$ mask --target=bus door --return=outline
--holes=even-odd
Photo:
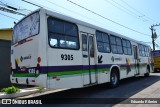
[[[134,45],[133,45],[134,59],[135,64],[134,62],[135,68],[135,74],[139,74],[140,72],[140,65],[138,53],[138,47]]]
[[[94,44],[94,38],[92,34],[85,33],[81,33],[82,43],[82,57],[83,73],[83,81],[84,85],[87,85],[96,83],[97,81],[96,76],[97,78],[96,74],[95,63],[95,57],[94,53],[95,55]]]

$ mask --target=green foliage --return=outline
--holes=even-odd
[[[1,89],[0,93],[1,92],[5,92],[5,88]]]
[[[37,87],[37,89],[39,89],[41,91],[45,88],[41,86]]]
[[[19,88],[18,88],[14,86],[10,86],[12,87],[3,88],[1,91],[7,94],[10,94],[15,93],[20,91]]]

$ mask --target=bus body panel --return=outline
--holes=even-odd
[[[34,80],[36,76],[39,72],[40,71],[36,71],[37,62],[38,54],[38,39],[35,35],[35,37],[28,38],[27,40],[31,40],[26,43],[25,43],[18,45],[17,44],[13,45],[12,49],[13,53],[12,54],[12,73],[13,79],[12,77],[11,82],[16,83],[23,84],[27,84],[26,81],[27,81],[27,77],[32,77],[32,80]],[[22,77],[24,78],[20,78],[16,80],[16,79],[13,78],[16,77]],[[30,81],[27,82],[30,83]],[[34,44],[36,45],[33,45]]]
[[[40,26],[39,31],[39,32],[37,35],[30,37],[25,40],[27,42],[22,42],[14,44],[16,45],[11,46],[11,51],[12,51],[11,55],[11,59],[12,69],[10,79],[12,83],[24,84],[29,85],[38,85],[42,86],[47,87],[47,74],[43,74],[46,73],[47,73],[47,69],[43,69],[47,67],[47,63],[46,46],[47,46],[46,43],[48,41],[45,35],[46,35],[47,32],[46,31],[43,27],[44,26]],[[40,12],[39,11],[40,19],[40,25],[44,25],[46,24],[45,19],[44,11]],[[37,66],[39,63],[39,68],[37,70]],[[41,61],[39,62],[38,61],[38,57]],[[43,80],[40,79],[44,78],[43,79]]]
[[[12,66],[11,83],[26,84],[42,86],[48,88],[73,88],[84,87],[92,85],[110,82],[111,78],[110,75],[113,69],[117,69],[119,73],[119,80],[126,78],[131,77],[138,75],[147,73],[147,67],[150,66],[150,56],[144,56],[146,57],[140,55],[140,48],[139,44],[143,44],[142,43],[121,35],[87,23],[65,16],[60,14],[43,9],[39,9],[40,20],[40,24],[39,33],[33,37],[27,38],[28,42],[18,45],[16,44],[11,47],[12,50],[11,59]],[[121,39],[121,41],[124,39],[130,41],[132,53],[133,54],[127,55],[123,53],[121,54],[116,54],[111,51],[107,53],[108,52],[100,52],[98,48],[97,37],[97,30],[103,33],[107,33],[109,36],[113,35]],[[50,31],[49,27],[52,22],[53,25],[57,21],[64,24],[62,26],[71,25],[75,25],[77,29],[78,36],[68,35],[61,32]],[[70,48],[64,48],[63,46],[67,46],[70,42]],[[58,39],[62,46],[63,47],[58,47]],[[73,38],[66,42],[66,38]],[[79,46],[73,50],[75,44]],[[77,44],[74,41],[78,38]],[[55,36],[59,34],[59,37]],[[55,37],[57,40],[56,42]],[[24,71],[24,73],[21,72]]]
[[[80,73],[81,71],[82,66],[81,51],[74,50],[72,51],[70,50],[56,49],[49,47],[48,50],[48,71],[49,83],[49,87],[52,87],[52,83],[56,85],[53,86],[63,88],[75,87],[79,86],[79,88],[82,84],[81,83],[81,74],[77,72],[79,71]],[[62,56],[65,57],[69,57],[73,56],[73,60],[62,60]]]

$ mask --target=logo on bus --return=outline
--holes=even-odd
[[[23,56],[25,57],[21,56],[20,58],[21,63],[23,60],[31,59],[31,55],[27,55],[29,56]]]

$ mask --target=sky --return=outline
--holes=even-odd
[[[160,16],[159,12],[160,8],[159,3],[160,5],[160,0],[25,0],[27,1],[38,5],[49,10],[75,18],[86,22],[106,29],[134,39],[140,41],[144,42],[151,46],[152,47],[151,31],[150,29],[151,25],[160,23]],[[15,7],[19,9],[20,10],[17,11],[22,13],[27,14],[39,8],[39,7],[32,5],[21,0],[0,0],[0,7],[5,7],[5,4]],[[7,28],[13,28],[14,26],[14,22],[18,22],[20,19],[24,17],[25,16],[0,11],[0,29]],[[158,36],[156,40],[155,41],[156,44],[160,46],[160,26],[157,26],[153,28],[155,29]],[[157,45],[156,49],[160,49]]]

